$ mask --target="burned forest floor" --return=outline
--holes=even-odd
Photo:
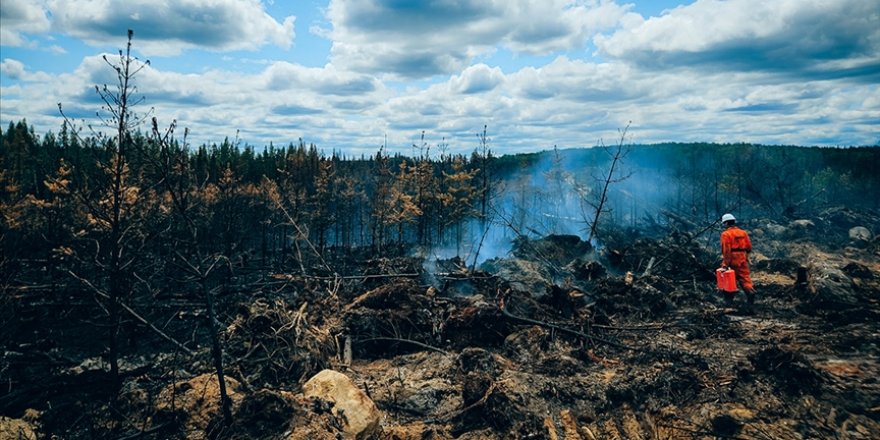
[[[749,258],[758,296],[752,309],[740,293],[733,308],[726,307],[713,279],[718,262],[717,228],[702,231],[674,221],[650,227],[653,236],[636,230],[605,232],[600,248],[566,234],[515,240],[512,252],[470,268],[467,261],[428,259],[411,254],[375,259],[365,249],[282,271],[251,263],[231,269],[215,288],[226,385],[231,401],[231,419],[223,419],[203,303],[185,290],[132,296],[125,322],[119,382],[109,376],[102,299],[74,280],[50,287],[36,274],[23,273],[2,297],[3,355],[0,359],[0,438],[392,439],[396,440],[475,439],[870,439],[880,437],[880,245],[880,215],[838,208],[799,220],[754,220],[744,225],[756,248]]]

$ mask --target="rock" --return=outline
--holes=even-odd
[[[333,414],[345,419],[343,430],[347,438],[359,440],[371,438],[378,433],[381,419],[381,414],[373,401],[362,390],[358,388],[350,378],[341,373],[328,369],[320,372],[306,382],[303,386],[303,397],[310,398],[331,402],[333,406],[331,410]]]
[[[852,241],[861,242],[869,242],[872,237],[872,233],[866,228],[862,226],[857,226],[850,229],[848,233],[849,237]]]
[[[856,262],[851,262],[842,268],[842,271],[848,276],[855,279],[864,279],[869,280],[874,278],[875,276],[871,269],[864,265],[860,264]]]
[[[794,228],[810,228],[815,227],[815,226],[814,222],[808,219],[797,219],[799,220],[794,220],[790,223],[789,227]]]
[[[838,230],[855,226],[863,225],[872,223],[875,219],[873,215],[867,213],[855,211],[845,207],[833,207],[821,212],[818,217],[819,220],[827,224],[830,228]]]
[[[441,407],[453,396],[457,393],[457,389],[447,380],[440,378],[435,378],[422,381],[412,381],[408,379],[405,387],[402,388],[397,395],[400,407],[406,409],[414,414],[433,414]]]
[[[823,266],[821,267],[813,267],[809,277],[809,286],[815,303],[828,306],[846,304],[858,304],[858,298],[853,288],[853,281],[840,269],[835,267]]]
[[[500,278],[508,282],[513,289],[527,293],[536,298],[546,295],[549,286],[553,285],[551,274],[547,269],[537,262],[523,259],[512,258],[486,260],[480,268],[496,275]]]
[[[800,219],[790,222],[788,228],[796,230],[805,230],[815,228],[815,224],[813,221],[806,219]]]
[[[797,239],[809,237],[817,233],[816,225],[812,220],[804,219],[798,219],[790,222],[785,229],[785,234],[779,238]]]
[[[773,223],[767,223],[764,227],[767,233],[774,236],[780,236],[786,233],[787,229],[784,226]]]
[[[541,238],[532,240],[527,238],[521,237],[514,240],[512,253],[517,258],[535,261],[546,261],[558,267],[564,266],[578,258],[582,258],[589,254],[593,249],[592,245],[588,242],[582,241],[577,235],[558,235],[552,234]]]

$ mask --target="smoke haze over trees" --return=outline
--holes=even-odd
[[[309,239],[321,250],[369,246],[382,254],[414,245],[456,249],[456,253],[471,253],[487,226],[494,240],[512,239],[505,223],[509,220],[524,235],[563,233],[587,237],[595,208],[585,203],[601,189],[601,179],[611,159],[602,148],[556,151],[496,157],[489,151],[468,156],[440,154],[412,157],[388,156],[381,151],[364,159],[321,154],[316,146],[300,143],[258,149],[250,145],[240,146],[227,139],[220,143],[193,147],[174,143],[172,147],[191,172],[188,180],[176,182],[201,210],[193,221],[206,252],[220,252],[231,258],[246,256],[286,265],[298,239]],[[630,152],[621,165],[630,177],[610,185],[608,218],[600,228],[629,228],[647,220],[661,221],[660,210],[668,210],[698,223],[712,222],[724,212],[735,211],[743,220],[765,216],[795,219],[799,213],[835,206],[878,209],[878,199],[867,195],[880,193],[880,178],[873,169],[880,155],[877,148],[814,148],[736,144],[661,144],[628,146]],[[54,250],[88,244],[80,235],[92,219],[83,199],[71,195],[97,190],[92,183],[104,173],[96,161],[106,160],[104,140],[72,136],[68,127],[39,136],[22,120],[0,131],[0,154],[3,168],[4,254],[7,260],[51,255]],[[160,213],[172,208],[154,164],[161,162],[156,144],[143,134],[134,133],[128,174],[139,180],[131,195],[146,203],[154,213],[142,213],[142,222],[158,229],[171,220]],[[299,232],[284,217],[284,212],[296,220]],[[491,209],[480,209],[484,197]]]

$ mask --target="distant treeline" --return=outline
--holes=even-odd
[[[535,233],[573,232],[562,223],[588,223],[610,160],[607,149],[595,148],[495,156],[486,148],[469,155],[430,155],[423,145],[416,157],[390,156],[380,149],[373,156],[356,158],[321,154],[316,146],[300,142],[261,148],[229,142],[193,147],[136,132],[129,135],[126,149],[115,148],[114,140],[80,136],[64,124],[58,134],[50,132],[40,136],[23,120],[0,131],[0,200],[4,265],[17,258],[89,258],[87,254],[99,252],[109,230],[118,230],[112,239],[124,241],[123,249],[148,255],[168,255],[185,242],[193,254],[212,253],[281,262],[303,253],[323,252],[327,248],[372,247],[377,255],[415,244],[430,246],[457,244],[474,239],[473,226],[493,223]],[[745,216],[796,217],[834,204],[873,210],[880,207],[880,173],[876,172],[880,148],[815,148],[737,144],[668,144],[627,146],[620,170],[611,182],[604,227],[633,226],[665,209],[698,222],[711,221],[725,210]]]
[[[879,147],[856,147],[840,148],[701,143],[664,143],[649,145],[632,145],[624,163],[624,173],[628,177],[615,184],[612,201],[614,214],[619,223],[630,223],[663,209],[703,222],[716,220],[723,212],[735,211],[745,218],[769,217],[778,220],[789,220],[812,214],[830,206],[845,206],[858,209],[880,209],[880,174],[876,171],[880,153]],[[596,172],[607,168],[608,153],[600,147],[557,151],[564,168],[588,183],[595,180]],[[553,151],[500,157],[494,162],[498,175],[509,176],[512,170],[536,164],[545,172],[551,167]]]

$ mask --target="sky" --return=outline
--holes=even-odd
[[[115,73],[101,56],[117,61],[129,28],[134,31],[133,53],[148,64],[133,78],[142,101],[133,110],[188,129],[190,144],[220,143],[225,138],[258,147],[303,142],[351,155],[372,154],[382,145],[390,152],[412,153],[414,143],[453,153],[473,152],[484,126],[493,152],[507,154],[613,143],[628,125],[628,143],[702,142],[824,146],[877,145],[880,141],[880,4],[875,0],[723,0],[622,2],[598,0],[296,0],[3,0],[0,4],[0,124],[26,119],[38,133],[61,130],[59,107],[83,126],[99,126],[100,101],[94,86],[115,83]]]

